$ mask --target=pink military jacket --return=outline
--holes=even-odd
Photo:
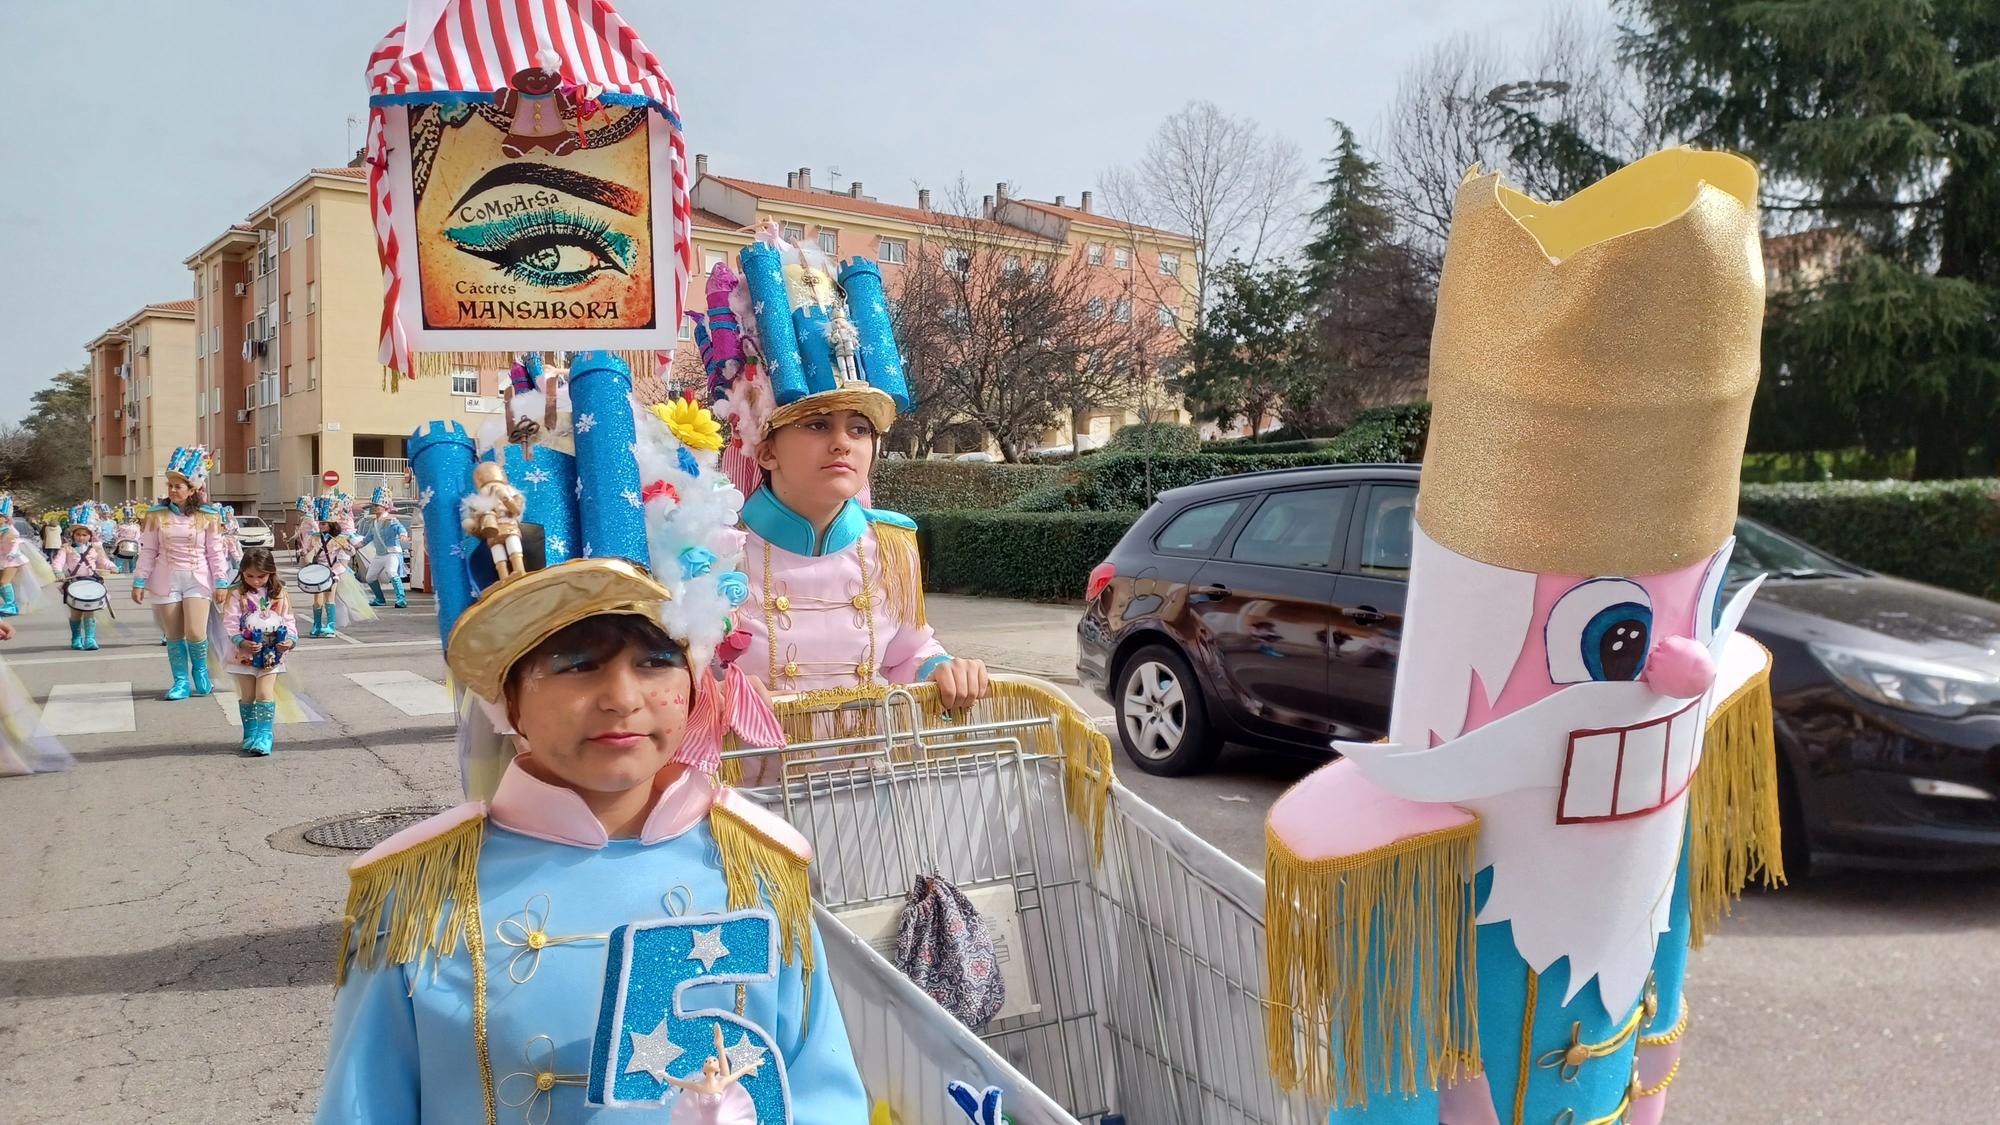
[[[188,515],[169,504],[157,504],[142,515],[141,548],[135,566],[134,583],[140,587],[170,587],[173,572],[184,570],[190,572],[198,583],[213,593],[228,570],[222,535],[222,514],[219,508],[207,504]]]
[[[851,500],[823,536],[816,536],[812,524],[783,505],[768,489],[760,489],[745,502],[742,519],[748,534],[744,571],[749,580],[748,597],[737,612],[737,620],[751,635],[751,644],[735,665],[765,682],[775,695],[877,683],[920,683],[951,658],[922,617],[922,593],[912,520],[895,513],[867,509]]]

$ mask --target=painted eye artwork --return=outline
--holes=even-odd
[[[1545,634],[1550,680],[1557,684],[1636,680],[1643,674],[1651,645],[1653,621],[1650,597],[1642,585],[1622,579],[1595,579],[1576,586],[1563,595],[1551,609]]]

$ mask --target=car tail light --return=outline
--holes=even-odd
[[[1086,601],[1095,601],[1116,575],[1115,566],[1109,562],[1104,562],[1093,568],[1089,573],[1086,591]]]

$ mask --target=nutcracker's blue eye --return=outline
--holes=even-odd
[[[1628,580],[1603,578],[1584,582],[1565,593],[1550,610],[1545,636],[1550,679],[1553,684],[1636,680],[1643,673],[1649,655],[1653,621],[1650,597],[1642,586]]]

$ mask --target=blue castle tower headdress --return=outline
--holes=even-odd
[[[386,486],[377,485],[371,495],[370,507],[377,506],[388,508],[394,507]]]
[[[698,682],[707,676],[716,646],[733,628],[732,616],[748,595],[748,579],[734,567],[744,540],[737,526],[743,496],[718,468],[719,428],[705,407],[681,401],[648,408],[633,399],[631,370],[622,358],[606,351],[574,354],[566,377],[571,414],[560,430],[573,436],[574,454],[544,444],[529,458],[518,444],[498,445],[483,452],[459,422],[432,421],[411,435],[409,450],[438,600],[440,634],[455,683],[487,703],[486,715],[498,723],[507,672],[515,662],[567,625],[600,614],[634,614],[651,618],[685,648]],[[478,763],[467,763],[467,790],[478,793],[483,781]]]
[[[180,477],[195,489],[205,487],[208,478],[209,454],[205,447],[197,445],[177,447],[169,457],[166,468],[167,475]]]
[[[69,511],[70,528],[81,526],[95,534],[95,512],[92,504],[85,502],[73,506]]]
[[[329,494],[316,497],[312,501],[315,520],[320,523],[335,522],[339,519],[338,512],[337,498],[333,495]]]

